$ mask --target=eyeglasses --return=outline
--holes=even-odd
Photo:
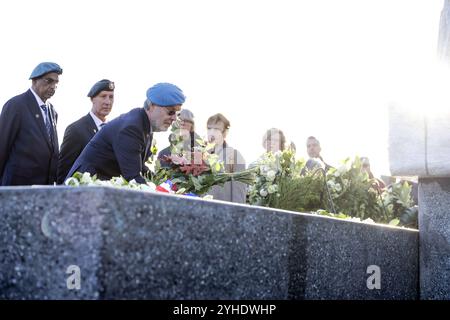
[[[177,117],[179,116],[180,112],[175,110],[169,110],[171,111],[166,111],[169,116],[177,115]]]
[[[57,80],[50,78],[43,78],[43,81],[48,85],[52,85],[53,83],[58,84],[59,82],[59,80]]]

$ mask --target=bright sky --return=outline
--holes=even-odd
[[[437,88],[435,75],[444,72],[435,63],[440,14],[444,0],[221,0],[154,0],[138,1],[91,0],[67,1],[45,0],[36,1],[14,0],[0,3],[0,36],[2,47],[0,63],[0,106],[10,98],[25,91],[32,83],[27,79],[34,67],[43,60],[57,62],[64,70],[57,92],[51,100],[59,114],[58,130],[61,144],[65,127],[87,113],[92,105],[86,93],[97,80],[108,78],[116,83],[114,108],[109,120],[136,107],[142,106],[147,88],[158,82],[171,82],[182,88],[187,97],[185,107],[194,112],[198,134],[205,135],[207,117],[221,111],[231,122],[228,142],[242,152],[249,164],[262,153],[262,137],[266,129],[277,126],[296,144],[298,157],[306,157],[306,138],[311,135],[318,137],[322,145],[322,154],[326,162],[335,165],[348,156],[369,156],[375,175],[389,174],[388,153],[388,106],[393,103],[417,102],[415,95],[420,90],[424,100]],[[167,134],[157,134],[158,148],[168,145]]]

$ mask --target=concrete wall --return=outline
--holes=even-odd
[[[450,157],[450,112],[448,108],[427,114],[410,111],[406,105],[391,108],[390,112],[389,153],[391,171],[392,175],[419,176],[419,221],[420,243],[420,298],[425,299],[450,299]]]
[[[0,189],[0,298],[5,299],[412,299],[418,298],[418,231],[346,221],[326,217],[170,195],[99,187],[70,188],[66,187],[12,187]],[[366,272],[369,265],[379,266],[381,271],[381,289],[367,289],[367,279],[372,275]],[[75,276],[66,272],[70,265],[79,266],[81,273],[81,288],[69,290],[67,286],[67,278]]]

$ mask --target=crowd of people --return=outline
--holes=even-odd
[[[133,109],[110,121],[106,121],[114,105],[114,81],[103,79],[95,83],[87,94],[92,104],[90,112],[67,127],[60,148],[56,128],[58,116],[55,108],[48,100],[55,94],[60,76],[63,72],[62,68],[54,62],[42,62],[30,74],[31,86],[27,91],[8,100],[4,106],[0,115],[0,186],[29,185],[46,185],[63,184],[65,180],[76,172],[88,172],[103,180],[122,175],[127,181],[134,180],[139,183],[145,183],[144,176],[147,170],[145,163],[150,154],[154,132],[167,131],[170,127],[173,132],[169,136],[169,146],[158,153],[162,166],[168,166],[164,156],[170,155],[173,146],[181,144],[182,149],[193,151],[198,144],[200,137],[195,130],[194,114],[189,110],[181,108],[186,98],[182,90],[174,84],[166,83],[158,83],[148,89],[143,107]],[[226,142],[231,125],[229,120],[219,112],[207,120],[207,141],[214,144],[213,153],[223,160],[225,172],[238,172],[246,169],[246,162],[241,153]],[[210,193],[214,199],[242,203],[246,202],[246,185],[232,180],[223,186],[214,186]],[[262,144],[266,152],[275,152],[290,149],[295,151],[296,147],[294,143],[288,143],[282,130],[272,127],[263,134]],[[320,167],[326,171],[332,167],[321,157],[321,146],[317,137],[309,136],[306,141],[306,149],[309,157],[304,170],[312,170]],[[368,174],[370,178],[374,178],[368,158],[362,158],[363,168]],[[383,182],[378,179],[380,188],[386,187]]]
[[[31,86],[27,91],[8,100],[3,107],[0,116],[0,186],[29,185],[48,185],[61,184],[75,172],[88,172],[104,180],[120,175],[129,181],[133,179],[140,183],[146,183],[143,175],[147,169],[144,164],[149,155],[153,132],[166,131],[176,119],[185,98],[183,91],[175,85],[168,83],[158,83],[147,90],[143,108],[133,109],[110,121],[106,121],[114,102],[114,82],[107,79],[101,80],[94,84],[87,95],[93,104],[87,115],[71,124],[66,128],[60,150],[56,127],[58,116],[56,110],[48,100],[55,94],[63,69],[55,62],[42,62],[35,67],[30,76]]]

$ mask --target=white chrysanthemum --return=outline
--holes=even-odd
[[[265,189],[261,189],[263,190],[260,190],[260,194],[262,197],[266,197],[268,194],[268,193]]]
[[[70,177],[70,178],[66,180],[64,184],[67,186],[79,186],[80,184],[78,180],[76,178]]]
[[[342,182],[344,187],[350,186],[349,185],[349,180],[347,179],[343,179]]]
[[[278,187],[275,183],[274,185],[270,185],[268,188],[268,190],[267,190],[269,194],[272,194],[278,191]]]
[[[262,165],[261,167],[260,165],[260,170],[261,174],[265,176],[270,169],[271,168],[267,165]]]
[[[337,168],[337,172],[341,175],[346,173],[349,170],[346,164],[344,164],[342,165]]]
[[[370,219],[372,218],[368,218],[364,220],[361,222],[368,223],[374,224],[375,223],[374,220]]]
[[[150,182],[146,184],[141,184],[139,185],[139,189],[143,191],[152,192],[156,191],[156,185]]]
[[[274,181],[276,176],[276,172],[274,170],[270,170],[268,171],[266,176],[268,181]]]
[[[93,181],[89,172],[84,172],[82,175],[80,182],[82,184],[89,184],[93,182]]]
[[[112,184],[114,186],[122,186],[126,184],[126,180],[125,180],[121,177],[116,177],[116,179],[113,179]]]

